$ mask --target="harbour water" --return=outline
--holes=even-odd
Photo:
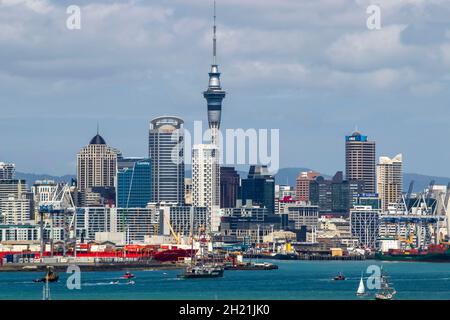
[[[281,267],[277,270],[265,271],[226,271],[223,278],[215,279],[188,280],[178,279],[177,275],[181,270],[166,270],[132,271],[136,275],[135,284],[128,284],[123,278],[119,284],[112,284],[124,274],[120,271],[106,272],[81,272],[81,290],[69,290],[65,284],[69,274],[60,273],[59,283],[50,283],[51,300],[84,299],[94,300],[119,299],[223,299],[293,299],[300,300],[337,299],[341,300],[362,299],[373,299],[375,291],[368,291],[368,295],[362,298],[355,296],[362,272],[366,272],[368,266],[373,265],[383,266],[397,292],[396,299],[450,299],[450,264],[402,262],[382,262],[370,261],[275,261]],[[42,299],[42,284],[32,282],[43,273],[29,272],[2,272],[0,276],[0,299],[17,299],[38,300]],[[334,281],[333,277],[341,272],[348,278],[344,281]]]

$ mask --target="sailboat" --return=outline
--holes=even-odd
[[[365,294],[365,288],[362,274],[361,277],[358,289],[357,290],[357,296],[364,296]]]
[[[381,270],[381,274],[380,278],[381,286],[380,290],[375,294],[375,299],[378,300],[391,300],[393,299],[395,294],[396,294],[396,290],[392,287],[388,280],[387,276],[383,273],[383,270]]]

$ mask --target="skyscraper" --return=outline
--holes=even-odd
[[[185,176],[184,159],[184,122],[181,118],[165,116],[153,119],[150,123],[149,138],[149,155],[152,165],[152,202],[159,203],[163,202],[184,204],[184,180]]]
[[[145,208],[151,200],[151,164],[150,159],[134,158],[124,158],[118,160],[116,188],[116,205],[120,208]]]
[[[193,195],[193,207],[206,207],[208,211],[207,230],[215,232],[219,230],[220,220],[219,212],[220,206],[220,169],[217,155],[219,148],[213,144],[202,144],[193,146],[192,169]]]
[[[363,182],[364,186],[364,193],[374,193],[376,188],[376,175],[375,177],[376,169],[375,161],[376,153],[376,145],[374,141],[369,141],[367,136],[362,135],[360,132],[356,131],[350,136],[346,136],[345,152],[346,154],[346,180],[354,180]]]
[[[320,173],[312,171],[308,171],[310,172],[300,172],[296,180],[296,200],[298,201],[302,201],[307,202],[310,200],[309,197],[309,190],[310,182],[319,176],[320,176]]]
[[[237,196],[240,183],[240,177],[234,167],[220,167],[220,208],[234,208],[236,205]]]
[[[391,159],[387,157],[380,157],[379,162],[377,166],[377,186],[378,192],[381,202],[381,207],[383,211],[386,211],[390,203],[397,203],[401,199],[403,188],[402,154],[398,154],[398,155]]]
[[[273,176],[269,174],[267,166],[251,166],[249,172],[247,179],[242,179],[241,184],[241,198],[244,205],[247,200],[251,200],[253,205],[267,208],[269,215],[273,215],[275,212],[275,180]]]
[[[8,163],[0,162],[0,180],[10,180],[14,179],[15,171],[15,165],[13,164]]]
[[[219,71],[217,61],[217,51],[216,18],[216,5],[214,1],[214,14],[213,37],[213,62],[211,66],[211,70],[209,74],[209,84],[207,90],[203,93],[204,97],[207,101],[208,118],[209,128],[211,129],[212,139],[212,144],[218,144],[218,131],[220,128],[221,120],[222,102],[226,95],[226,92],[222,90],[220,81],[220,77],[221,73]]]
[[[108,146],[103,138],[98,134],[92,138],[89,144],[82,149],[77,156],[77,178],[78,188],[81,197],[80,201],[83,207],[85,206],[87,193],[90,193],[92,188],[96,188],[97,190],[104,188],[114,188],[114,180],[116,173],[117,163],[117,159],[121,157],[121,153],[118,150]]]

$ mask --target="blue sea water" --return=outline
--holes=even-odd
[[[397,291],[396,299],[450,299],[450,264],[401,262],[355,261],[275,261],[279,266],[279,270],[263,271],[225,271],[224,278],[187,280],[177,278],[178,270],[132,271],[136,276],[134,285],[127,284],[125,280],[121,280],[119,284],[110,284],[122,276],[123,272],[82,272],[81,277],[81,290],[69,290],[65,284],[69,274],[61,273],[59,282],[50,284],[51,300],[84,299],[95,300],[124,299],[199,299],[265,299],[293,299],[297,300],[336,299],[342,300],[361,299],[373,299],[374,291],[369,291],[367,296],[359,298],[355,295],[362,272],[366,272],[368,266],[374,264],[381,266],[388,274],[393,285]],[[43,273],[29,272],[0,272],[0,299],[17,299],[38,300],[42,299],[43,284],[33,283],[33,279],[41,277]],[[333,277],[341,272],[348,278],[344,281],[334,281]]]

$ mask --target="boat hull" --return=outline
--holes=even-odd
[[[376,254],[374,259],[385,261],[400,261],[423,262],[450,262],[450,253],[445,253],[441,254],[437,253],[430,253],[428,254],[419,254],[415,255],[409,254],[400,254],[396,255],[382,254]]]

